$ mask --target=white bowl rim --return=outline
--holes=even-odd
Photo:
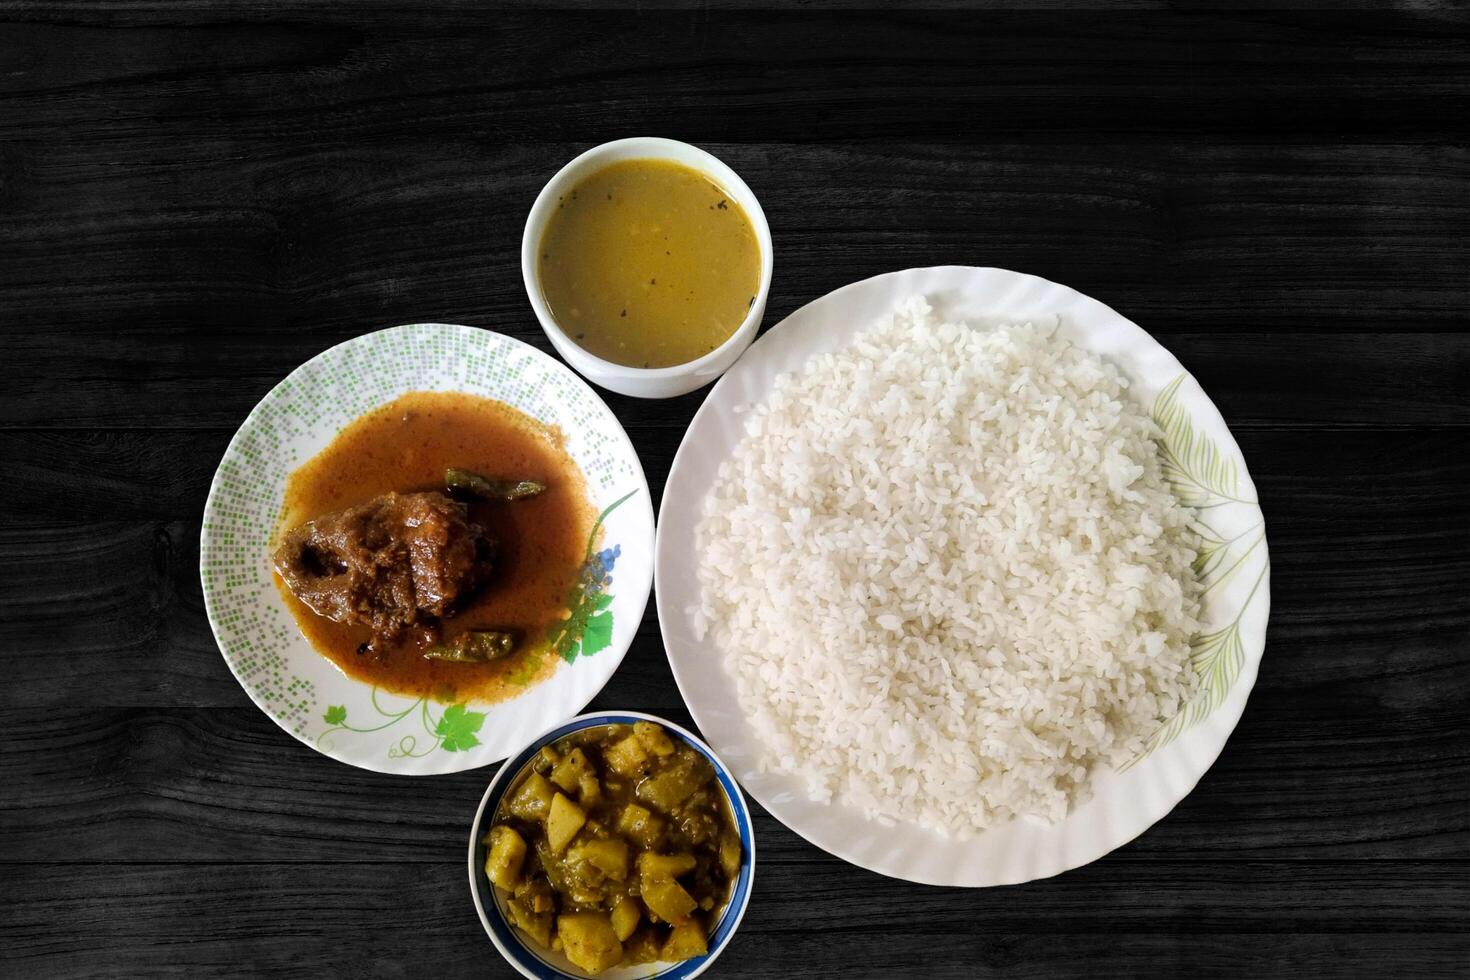
[[[749,801],[734,772],[703,739],[682,726],[659,716],[633,710],[607,709],[576,715],[548,727],[509,754],[483,793],[470,826],[468,845],[468,879],[472,899],[483,929],[507,963],[530,980],[543,979],[524,969],[519,960],[506,949],[489,925],[487,913],[480,898],[476,849],[486,807],[498,786],[513,774],[509,762],[528,749],[549,742],[551,734],[571,725],[577,725],[579,730],[613,722],[603,720],[611,717],[621,719],[630,717],[652,722],[674,731],[701,750],[713,761],[737,796],[749,827],[746,843],[748,854],[748,880],[743,900],[733,910],[735,917],[723,942],[708,952],[704,961],[696,970],[686,975],[684,980],[692,980],[705,972],[732,941],[742,922],[754,891],[757,853],[755,829]],[[648,980],[655,980],[662,974],[654,974]]]
[[[768,297],[773,274],[773,248],[769,225],[758,198],[737,172],[722,160],[699,146],[663,137],[626,137],[591,147],[564,164],[547,182],[534,200],[523,229],[521,255],[523,282],[534,313],[549,338],[561,340],[575,348],[598,371],[608,376],[630,379],[659,380],[686,377],[716,362],[733,347],[744,341],[764,317],[764,298]],[[761,251],[761,273],[755,300],[750,307],[745,318],[717,348],[693,360],[660,368],[639,368],[615,363],[593,354],[570,337],[555,319],[545,301],[539,283],[535,258],[547,220],[534,221],[539,213],[548,209],[551,196],[570,180],[571,171],[590,160],[621,150],[648,148],[648,156],[627,159],[674,159],[668,152],[676,148],[694,153],[705,166],[695,167],[723,187],[743,192],[750,205],[739,202],[750,220]],[[722,170],[723,175],[711,171]]]

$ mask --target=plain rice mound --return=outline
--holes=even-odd
[[[743,441],[721,468],[698,529],[701,593],[695,629],[712,633],[735,680],[739,702],[765,748],[764,769],[801,776],[813,800],[851,803],[882,822],[912,823],[961,838],[1018,815],[1053,823],[1084,797],[1090,771],[1130,760],[1195,691],[1188,644],[1199,628],[1193,513],[1175,498],[1162,475],[1153,420],[1127,395],[1127,381],[1103,359],[1030,324],[986,330],[938,321],[917,297],[837,353],[814,357],[750,412]]]

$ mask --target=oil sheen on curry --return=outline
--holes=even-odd
[[[350,423],[329,445],[289,476],[272,558],[278,586],[307,640],[348,675],[394,693],[443,701],[499,701],[550,675],[557,658],[548,654],[547,632],[563,620],[595,522],[582,473],[564,449],[562,434],[502,402],[459,393],[416,392],[401,397]]]
[[[707,176],[691,168],[665,160],[639,159],[615,163],[593,173],[560,198],[540,241],[538,277],[545,300],[561,330],[591,354],[624,366],[656,368],[683,364],[708,354],[729,338],[745,319],[760,285],[761,255],[751,222],[739,204]]]

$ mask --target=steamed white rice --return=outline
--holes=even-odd
[[[743,709],[764,744],[766,769],[800,775],[813,799],[853,804],[879,820],[918,824],[959,838],[1018,815],[1054,822],[1082,797],[1091,771],[1128,761],[1195,690],[1188,643],[1198,628],[1192,511],[1178,503],[1161,474],[1154,423],[1127,392],[1127,381],[1108,362],[1031,324],[983,330],[937,320],[923,299],[913,299],[839,353],[813,358],[749,413],[744,440],[721,469],[698,530],[702,600],[696,618],[723,651]]]

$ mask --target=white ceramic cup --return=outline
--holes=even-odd
[[[569,365],[593,383],[617,393],[645,398],[665,398],[681,395],[714,381],[738,359],[755,337],[764,314],[773,268],[770,230],[761,206],[748,186],[733,170],[708,152],[680,141],[650,137],[636,137],[607,142],[584,152],[565,165],[543,188],[529,212],[523,235],[521,257],[523,280],[533,309],[551,343]],[[688,166],[708,176],[737,202],[749,218],[760,249],[761,269],[757,293],[743,321],[723,344],[698,359],[670,367],[643,369],[617,364],[591,354],[568,337],[555,320],[544,297],[538,277],[538,251],[544,230],[559,197],[605,165],[632,159],[664,159]]]

